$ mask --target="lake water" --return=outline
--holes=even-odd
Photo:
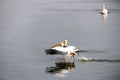
[[[120,0],[18,0],[0,0],[0,80],[120,80]],[[62,55],[46,55],[45,50],[50,48],[50,47],[58,42],[65,40],[68,40],[68,45],[73,45],[77,47],[80,51],[79,55],[76,56],[74,61],[67,62],[63,62],[60,58],[62,58]],[[109,12],[105,21],[100,13],[103,4],[105,4]],[[85,62],[78,59],[83,56],[93,59],[92,61],[87,61]]]

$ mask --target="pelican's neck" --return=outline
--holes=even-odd
[[[105,9],[105,5],[103,5],[103,9]]]

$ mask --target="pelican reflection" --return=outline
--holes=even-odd
[[[107,16],[109,15],[106,14],[102,14],[101,13],[103,22],[105,22],[107,20]]]
[[[46,67],[46,72],[54,75],[58,77],[63,77],[67,75],[69,72],[70,74],[70,70],[71,72],[75,67],[75,66],[74,62],[56,62],[55,65],[56,66]]]

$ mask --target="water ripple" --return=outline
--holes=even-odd
[[[83,9],[47,9],[47,11],[58,12],[99,12],[100,14],[101,10],[102,9],[91,9],[87,10]],[[119,9],[108,9],[109,13],[115,13],[113,12],[119,13],[120,11]]]

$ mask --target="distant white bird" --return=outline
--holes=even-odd
[[[105,6],[104,4],[101,12],[101,14],[107,14],[108,12],[108,11],[105,7]]]

